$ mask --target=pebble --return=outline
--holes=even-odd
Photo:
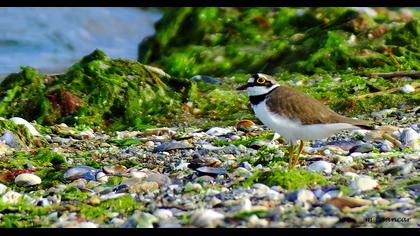
[[[6,191],[7,190],[7,186],[1,183],[0,184],[0,195],[4,194]]]
[[[168,221],[172,219],[174,217],[172,211],[171,211],[167,209],[166,209],[158,208],[160,209],[156,209],[153,214],[156,217],[161,221]]]
[[[400,165],[391,166],[384,170],[384,174],[399,175],[401,175],[405,176],[409,174],[413,170],[414,164],[411,162],[408,163]]]
[[[355,192],[357,193],[365,191],[367,191],[375,189],[378,185],[377,181],[372,178],[373,177],[367,176],[357,176],[352,180],[350,184],[350,188]]]
[[[108,180],[108,176],[103,172],[101,171],[97,173],[95,178],[96,178],[97,181],[102,183],[106,183]]]
[[[415,88],[412,86],[408,84],[407,84],[403,86],[399,89],[404,93],[410,93],[415,91]]]
[[[115,175],[119,175],[123,174],[127,172],[127,168],[124,166],[120,165],[116,164],[118,165],[108,166],[106,166],[102,168],[103,170],[106,174]]]
[[[222,168],[209,167],[205,166],[204,167],[200,167],[196,169],[199,172],[203,174],[218,175],[222,175],[226,173],[226,170]]]
[[[410,128],[405,128],[407,129],[404,129],[401,135],[401,137],[400,139],[402,143],[402,147],[405,148],[412,148],[418,151],[420,151],[420,144],[418,143],[419,135],[416,131]]]
[[[13,117],[8,120],[10,120],[16,124],[19,125],[24,125],[29,131],[33,136],[41,136],[39,132],[34,128],[32,124],[29,123],[29,122],[22,118],[18,117]]]
[[[381,143],[380,147],[380,151],[383,152],[390,152],[392,151],[394,146],[393,143],[387,140],[385,140]]]
[[[214,136],[218,136],[225,135],[229,133],[233,132],[233,130],[225,128],[215,127],[213,127],[206,131],[206,134]]]
[[[199,209],[201,210],[197,210],[192,214],[191,219],[192,226],[193,225],[197,227],[212,228],[213,228],[221,224],[225,218],[223,214],[217,212],[211,209]]]
[[[324,161],[316,161],[308,166],[308,170],[312,172],[322,173],[320,172],[322,172],[326,174],[331,174],[332,170],[332,164],[328,162]]]
[[[340,197],[344,194],[339,190],[332,190],[330,191],[329,191],[322,195],[322,198],[321,196],[320,201],[325,202],[327,201],[325,200],[331,199],[329,198]]]
[[[14,134],[10,131],[5,129],[3,134],[4,135],[0,136],[0,141],[12,148],[19,149],[21,148],[19,142],[16,138]]]
[[[94,138],[95,136],[92,130],[84,130],[79,133],[79,134],[82,139],[85,140]]]
[[[189,192],[191,191],[198,192],[202,190],[202,186],[198,183],[193,183],[189,182],[185,185],[184,190],[185,192]]]
[[[23,195],[17,192],[10,190],[3,194],[2,199],[3,202],[11,204],[16,204],[20,201],[23,196]]]
[[[312,204],[317,202],[317,199],[315,195],[312,191],[304,189],[302,189],[297,191],[296,191],[289,195],[288,199],[295,202],[296,203],[303,204],[303,205],[306,209],[310,208],[310,207]]]
[[[184,143],[186,142],[180,142],[173,141],[169,142],[165,142],[154,148],[152,152],[156,153],[159,152],[163,152],[172,150],[183,149],[187,149],[192,148],[192,146],[188,144]]]
[[[374,150],[374,146],[373,145],[368,143],[363,143],[365,144],[357,145],[353,147],[349,150],[349,154],[357,152],[360,153],[368,153]]]
[[[353,162],[353,157],[351,156],[337,156],[336,159],[337,162],[340,163],[346,164],[346,165],[354,163]]]
[[[91,181],[96,180],[96,176],[97,170],[91,167],[87,166],[76,166],[69,169],[65,172],[63,178],[69,180],[84,179],[88,181]]]
[[[347,197],[334,197],[326,200],[326,203],[334,206],[340,209],[347,207],[353,208],[368,205],[372,203],[371,201],[357,198]]]
[[[335,216],[328,216],[324,217],[319,217],[317,220],[320,227],[325,228],[329,228],[336,224],[339,220],[339,218]]]
[[[20,186],[24,186],[24,187],[37,185],[41,183],[41,178],[33,174],[25,173],[24,173],[17,176],[14,181],[15,181],[16,185]]]

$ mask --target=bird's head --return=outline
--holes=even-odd
[[[237,90],[247,90],[249,96],[256,96],[268,93],[269,92],[274,88],[279,86],[274,79],[270,76],[265,74],[260,73],[256,73],[258,74],[254,74],[250,79],[249,77],[247,84],[245,84],[237,88]]]

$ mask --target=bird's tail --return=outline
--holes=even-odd
[[[363,120],[359,120],[348,118],[347,119],[347,123],[349,123],[362,129],[369,130],[375,130],[374,122],[372,121]]]

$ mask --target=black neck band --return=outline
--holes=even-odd
[[[273,89],[268,92],[264,94],[253,96],[249,96],[250,101],[252,105],[256,105],[265,100],[268,95],[273,91],[277,88],[275,88]]]

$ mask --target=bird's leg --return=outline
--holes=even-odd
[[[303,140],[300,140],[300,143],[298,153],[295,160],[293,164],[293,166],[297,165],[299,162],[300,155],[303,149],[304,145],[304,144]]]
[[[292,168],[293,160],[294,149],[294,145],[292,142],[289,147],[289,169]]]

